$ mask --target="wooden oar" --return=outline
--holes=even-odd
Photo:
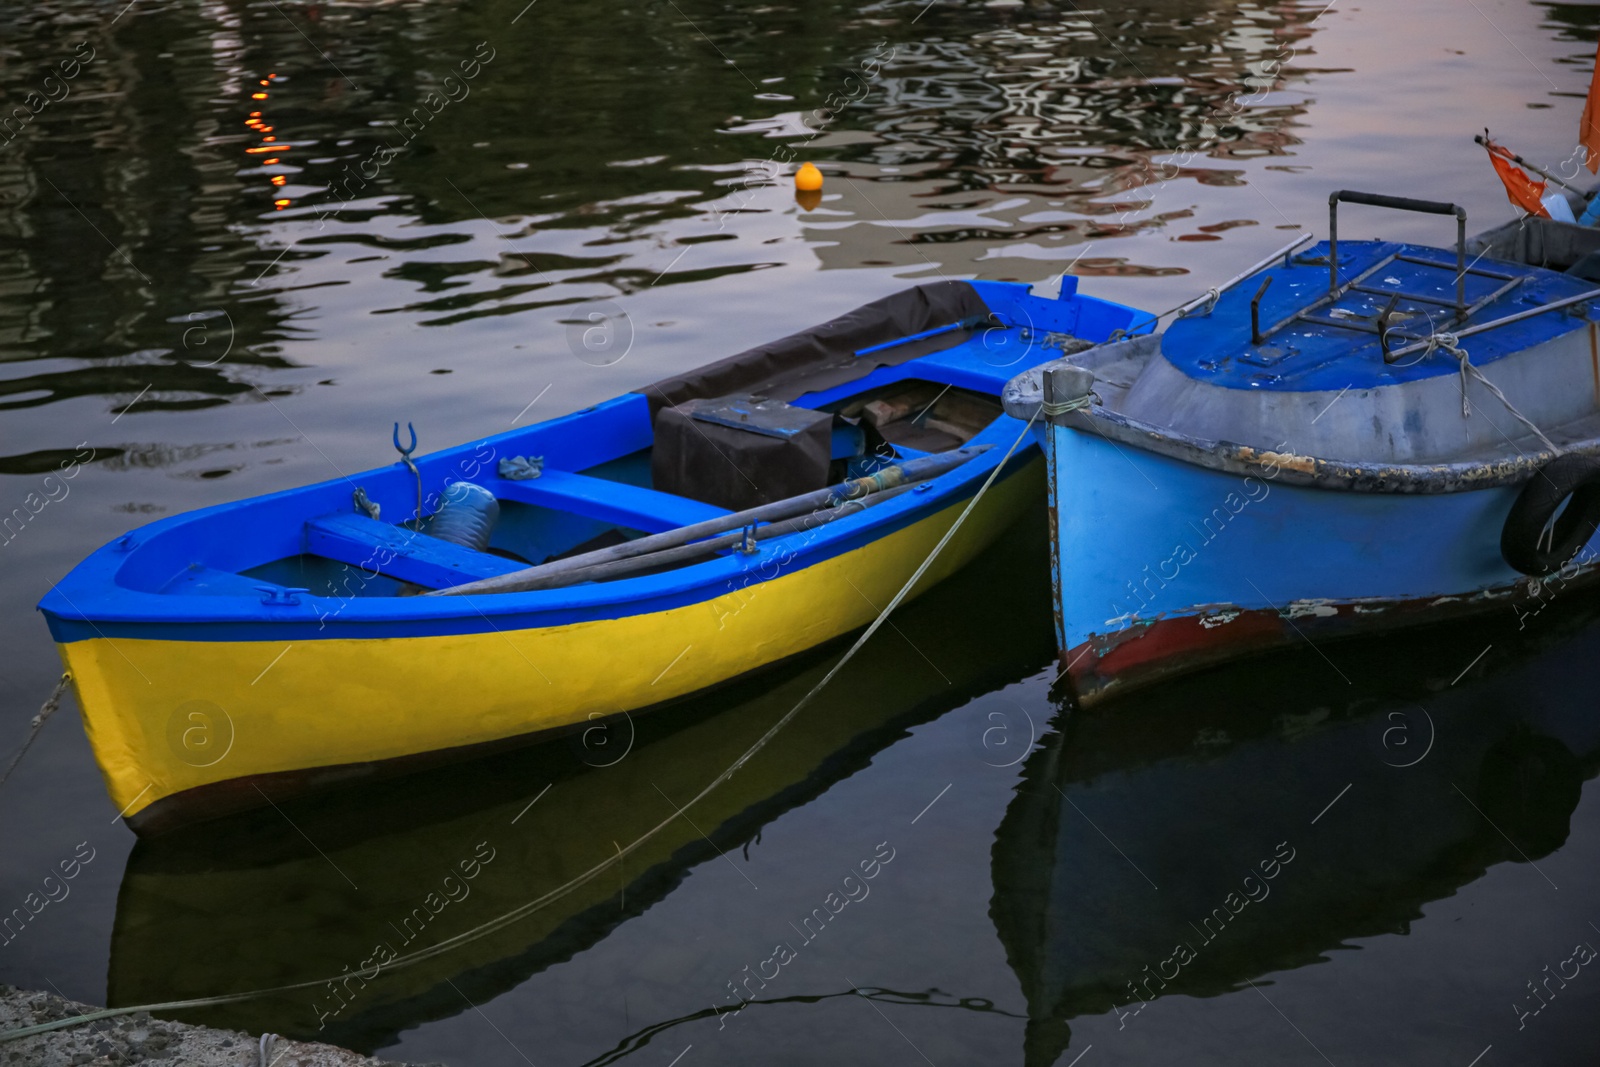
[[[746,529],[740,529],[717,537],[641,555],[545,574],[533,574],[517,585],[517,592],[558,588],[590,582],[611,581],[659,568],[688,563],[727,550],[738,550],[746,541]],[[914,488],[915,484],[902,484],[893,488],[771,524],[756,526],[750,535],[757,541],[817,528],[893,498]]]
[[[956,468],[993,447],[987,444],[922,457],[826,488],[691,525],[506,574],[433,591],[422,595],[435,596],[511,592],[553,587],[548,580],[554,576],[639,557],[649,557],[711,537],[759,524],[774,524],[822,509],[836,508],[845,503],[932,478]],[[757,528],[756,537],[776,536]]]

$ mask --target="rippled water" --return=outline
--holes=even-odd
[[[1323,223],[1330,189],[1358,188],[1459,201],[1486,227],[1512,214],[1471,136],[1486,124],[1526,156],[1559,168],[1569,156],[1600,26],[1600,8],[1509,0],[1367,4],[1149,0],[1103,7],[910,1],[857,4],[175,3],[13,5],[0,15],[0,303],[0,514],[12,513],[64,459],[93,450],[80,475],[0,544],[0,703],[9,753],[59,670],[34,602],[84,553],[141,521],[390,462],[390,423],[414,421],[426,451],[581,407],[936,276],[1050,281],[1068,270],[1089,292],[1162,311]],[[911,606],[766,753],[621,873],[410,969],[185,1016],[449,1063],[1418,1063],[1585,1063],[1600,980],[1574,964],[1574,944],[1598,939],[1596,642],[1588,604],[1242,665],[1083,715],[1053,696],[1042,516],[961,577]],[[414,949],[472,930],[603,859],[716,774],[828,669],[836,647],[726,691],[638,721],[637,734],[555,744],[334,794],[136,845],[107,799],[69,701],[0,793],[0,913],[20,905],[63,858],[90,855],[70,890],[0,948],[0,979],[114,1005],[232,992],[361,971],[379,943]],[[828,175],[821,203],[805,210],[778,172],[812,158]],[[1347,225],[1441,242],[1436,220],[1372,215]],[[437,896],[460,863],[477,864],[468,896]],[[842,879],[876,863],[865,897]]]

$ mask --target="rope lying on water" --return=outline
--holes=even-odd
[[[1480,369],[1470,363],[1467,351],[1461,347],[1457,335],[1447,332],[1439,332],[1429,336],[1424,356],[1430,355],[1436,351],[1444,351],[1458,360],[1463,418],[1470,417],[1471,409],[1467,394],[1468,376],[1473,376],[1504,405],[1507,410],[1525,426],[1555,455],[1562,455],[1562,450],[1549,439],[1540,428],[1520,412],[1496,385],[1485,376]]]
[[[382,966],[388,971],[423,962],[498,931],[547,906],[605,873],[655,837],[726,781],[758,753],[823,690],[886,621],[891,613],[906,599],[971,514],[1028,434],[1037,418],[1036,412],[943,536],[892,599],[841,658],[802,698],[727,768],[673,814],[618,851],[567,882],[483,924],[424,949],[397,957]],[[22,1028],[0,1031],[1,1043],[102,1019],[129,1014],[225,1005],[250,999],[323,986],[346,975],[337,975],[327,979],[308,980],[269,988],[215,996],[111,1008]]]
[[[44,724],[57,710],[71,678],[70,672],[64,672],[50,695],[30,722],[30,730],[26,739],[0,778],[0,786],[4,785],[15,768],[29,749],[41,730]]]

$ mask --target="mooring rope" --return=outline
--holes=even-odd
[[[45,722],[55,713],[71,679],[70,672],[64,672],[50,695],[30,722],[30,729],[26,739],[0,778],[0,786],[3,786],[37,737]]]
[[[1143,319],[1124,327],[1113,330],[1107,337],[1107,343],[1117,342],[1134,336],[1133,331],[1158,324],[1164,318],[1178,312],[1180,318],[1209,315],[1214,309],[1222,294],[1218,287],[1210,287],[1202,295],[1203,303],[1185,311],[1185,307],[1194,301],[1188,301],[1153,316],[1148,315]]]
[[[908,580],[836,664],[787,712],[716,778],[668,817],[625,847],[560,886],[478,926],[423,949],[396,958],[383,965],[382,970],[390,970],[419,963],[486,936],[524,918],[599,877],[664,830],[731,777],[757,754],[830,683],[909,595],[968,518],[1030,432],[1038,416],[1036,411],[966,506]],[[337,975],[327,979],[308,980],[269,988],[201,998],[110,1008],[40,1024],[0,1032],[1,1043],[93,1021],[142,1011],[150,1013],[221,1005],[322,986],[349,975]]]
[[[1192,315],[1207,316],[1214,310],[1220,298],[1220,290],[1214,286],[1206,290],[1205,297],[1205,303],[1187,312],[1182,312],[1179,317],[1188,317]],[[1158,320],[1166,314],[1170,314],[1174,311],[1181,311],[1182,305],[1158,317]]]
[[[1038,411],[1048,418],[1053,418],[1092,406],[1099,399],[1091,392],[1076,398],[1058,403],[1054,403],[1041,401]]]
[[[1458,363],[1463,418],[1471,417],[1471,409],[1468,397],[1468,375],[1472,375],[1505,406],[1508,411],[1525,426],[1555,455],[1562,455],[1562,450],[1549,439],[1540,428],[1518,410],[1497,386],[1484,375],[1480,369],[1470,363],[1467,351],[1459,345],[1459,336],[1448,332],[1439,332],[1429,335],[1424,357],[1436,351],[1443,351],[1454,357]]]

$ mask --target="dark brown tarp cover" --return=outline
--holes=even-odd
[[[722,400],[696,399],[657,411],[654,426],[655,445],[652,455],[652,487],[733,511],[744,510],[820,489],[830,484],[832,416],[824,412],[795,408],[771,399],[762,404],[738,403],[727,406],[749,412],[758,427],[764,421],[783,425],[783,432],[771,433],[745,426],[731,426],[703,420],[698,413],[724,406]],[[766,421],[760,416],[767,407],[785,409],[769,412]]]
[[[880,366],[894,365],[960,343],[969,335],[961,329],[859,358],[853,354],[858,350],[967,319],[987,317],[989,309],[968,282],[942,281],[921,285],[872,302],[825,323],[637,390],[648,397],[653,421],[660,409],[695,399],[754,392],[790,402],[807,393],[824,390],[864,376]]]

